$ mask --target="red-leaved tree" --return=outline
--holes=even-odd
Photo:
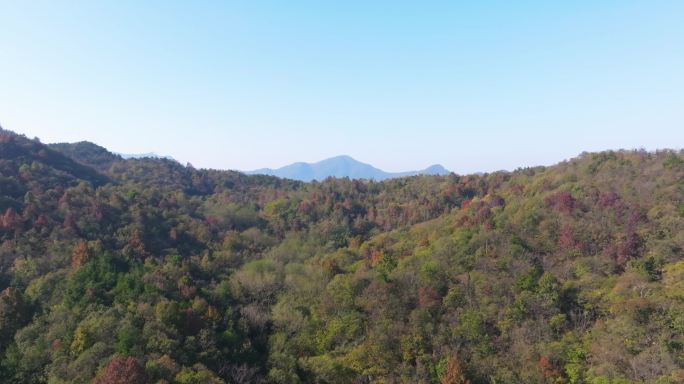
[[[147,382],[147,378],[144,369],[136,359],[132,357],[117,356],[104,368],[98,377],[94,380],[94,384],[143,384]]]

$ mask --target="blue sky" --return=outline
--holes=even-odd
[[[296,161],[314,161],[343,153],[390,171],[422,168],[436,162],[460,174],[554,163],[586,151],[626,148],[684,148],[684,1],[411,1],[178,1],[32,1],[28,2],[0,0],[0,125],[46,142],[89,140],[121,153],[157,152],[203,167],[243,170],[284,165]]]

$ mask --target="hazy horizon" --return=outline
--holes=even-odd
[[[553,164],[586,151],[643,148],[649,150],[684,147],[684,43],[684,3],[675,1],[621,1],[556,3],[536,1],[459,4],[440,2],[409,4],[392,2],[321,4],[315,2],[194,4],[164,2],[141,5],[131,2],[16,3],[0,1],[0,22],[8,33],[0,34],[0,124],[7,129],[49,142],[91,141],[116,153],[157,153],[204,168],[248,170],[279,167],[299,161],[312,162],[343,154],[390,172],[420,169],[435,163],[460,174]]]
[[[74,143],[81,141],[87,141],[100,146],[106,149],[113,154],[119,155],[127,159],[138,157],[154,156],[174,160],[184,165],[189,163],[194,167],[221,170],[232,170],[249,173],[265,170],[275,170],[299,163],[314,164],[340,157],[349,157],[354,160],[361,163],[372,166],[386,172],[393,173],[397,173],[415,171],[420,171],[432,166],[442,166],[451,172],[458,174],[468,174],[489,173],[499,171],[513,171],[519,168],[542,166],[551,166],[573,158],[579,157],[583,153],[592,152],[645,150],[651,152],[668,150],[683,151],[684,147],[670,147],[648,148],[641,147],[625,148],[608,148],[591,151],[583,151],[567,157],[553,160],[548,163],[530,164],[519,165],[513,164],[506,168],[482,170],[474,170],[465,172],[461,172],[443,164],[435,162],[425,164],[416,168],[406,169],[386,169],[360,158],[355,157],[345,153],[334,154],[323,158],[308,160],[293,160],[286,163],[249,169],[240,169],[232,167],[226,167],[222,168],[197,166],[193,161],[177,158],[171,154],[150,150],[137,153],[122,151],[124,152],[115,151],[105,145],[88,140],[62,141],[47,142],[39,137],[28,135],[22,132],[13,132],[26,136],[29,138],[38,138],[43,144]],[[0,128],[12,130],[0,124]]]

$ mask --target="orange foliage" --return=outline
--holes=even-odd
[[[452,356],[449,360],[447,364],[446,370],[443,377],[442,376],[441,384],[470,384],[470,380],[466,378],[463,366],[457,356]]]
[[[88,246],[86,241],[81,240],[77,242],[72,251],[71,259],[71,263],[72,269],[76,269],[83,265],[88,261],[90,257],[89,258]]]

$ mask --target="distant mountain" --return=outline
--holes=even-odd
[[[445,175],[451,173],[441,165],[433,165],[423,170],[392,173],[373,167],[372,165],[360,162],[346,155],[343,155],[323,160],[315,163],[311,163],[297,162],[290,165],[275,169],[265,168],[247,172],[247,174],[262,174],[303,181],[322,180],[328,177],[337,177],[339,178],[348,177],[352,179],[366,179],[383,180],[393,178],[411,176],[422,174],[429,175]]]
[[[147,152],[149,153],[131,154],[117,153],[117,156],[118,155],[125,159],[132,159],[151,158],[162,159],[175,160],[173,157],[169,156],[159,155],[153,152]]]

